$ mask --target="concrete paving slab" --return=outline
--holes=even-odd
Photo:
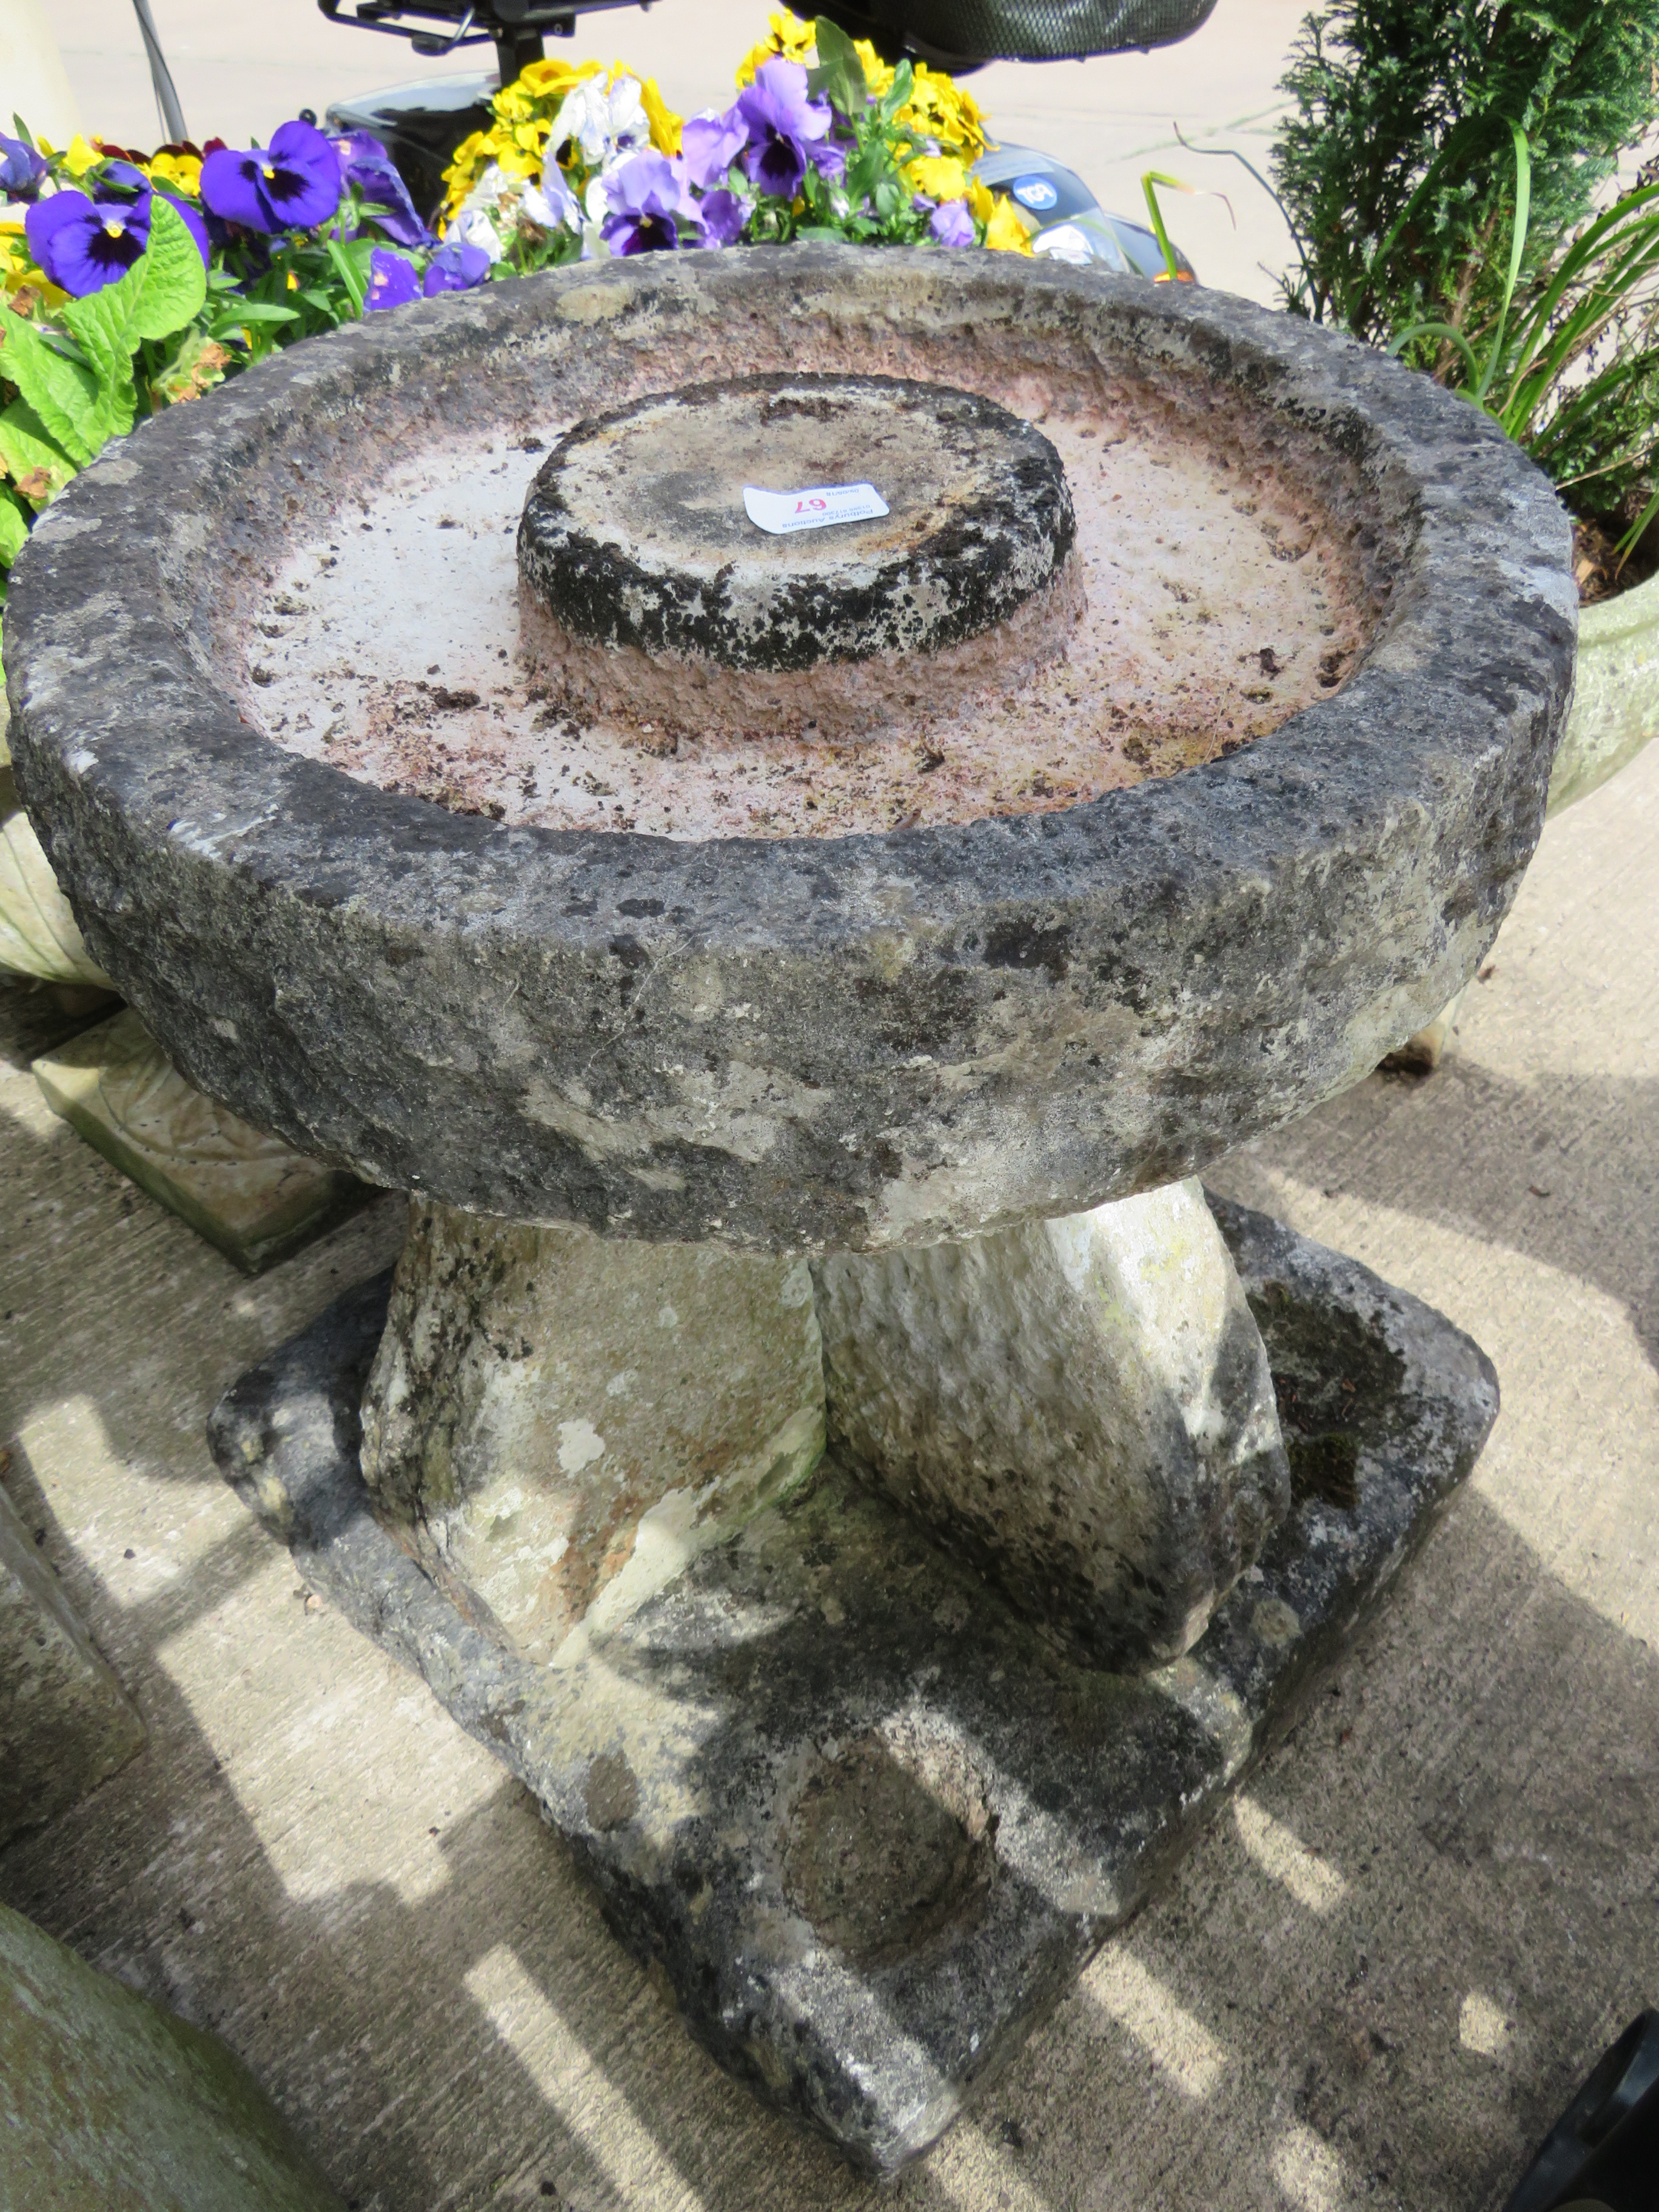
[[[143,1747],[143,1724],[65,1598],[6,1492],[0,1489],[0,1844],[52,1819],[114,1772]]]

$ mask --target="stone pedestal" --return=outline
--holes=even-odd
[[[1134,1668],[1159,1664],[1185,1651],[1290,1504],[1289,1477],[1266,1351],[1235,1267],[1194,1180],[1132,1199],[974,1242],[823,1261],[817,1269],[832,1431],[878,1484],[945,1546],[988,1574],[1013,1604],[1085,1662]]]
[[[389,1278],[360,1286],[238,1384],[214,1413],[209,1437],[226,1475],[292,1548],[301,1573],[367,1633],[423,1675],[448,1711],[526,1783],[600,1889],[611,1922],[638,1956],[664,1970],[692,2031],[721,2063],[869,2171],[890,2174],[937,2141],[1110,1932],[1133,1912],[1294,1712],[1472,1467],[1497,1411],[1496,1380],[1480,1350],[1440,1316],[1357,1266],[1240,1208],[1218,1208],[1282,1402],[1294,1502],[1188,1653],[1153,1671],[1121,1675],[1058,1656],[1048,1638],[830,1449],[812,1480],[757,1513],[562,1668],[536,1664],[467,1616],[374,1516],[359,1465],[356,1409],[386,1322]]]
[[[824,1391],[811,1279],[805,1261],[733,1255],[717,1247],[608,1243],[577,1228],[538,1228],[476,1217],[416,1200],[383,1339],[363,1402],[363,1473],[380,1512],[408,1533],[422,1565],[509,1648],[535,1661],[567,1660],[673,1578],[690,1559],[789,1493],[811,1471],[824,1448]]]
[[[1423,1074],[1437,1070],[1449,1047],[1464,993],[1461,990],[1431,1020],[1384,1057],[1380,1065],[1384,1070]]]
[[[121,1768],[142,1748],[146,1736],[142,1722],[52,1576],[9,1498],[0,1492],[0,1847],[18,1833],[54,1818]]]
[[[67,986],[109,990],[109,980],[88,952],[70,904],[54,875],[28,817],[19,802],[8,757],[0,759],[0,967]]]
[[[1185,1651],[1290,1504],[1289,1478],[1266,1352],[1235,1268],[1194,1182],[980,1241],[817,1263],[817,1317],[807,1262],[701,1246],[651,1245],[479,1218],[416,1198],[384,1339],[363,1401],[362,1472],[379,1510],[469,1615],[526,1658],[564,1663],[809,1474],[824,1447],[827,1414],[854,1463],[944,1547],[980,1569],[1058,1646],[1088,1664],[1146,1668]]]

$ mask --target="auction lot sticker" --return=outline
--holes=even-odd
[[[863,483],[851,485],[826,486],[783,492],[744,486],[744,501],[749,519],[769,533],[780,534],[886,516],[890,508],[871,483]]]

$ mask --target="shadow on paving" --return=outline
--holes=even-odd
[[[978,2189],[971,2144],[907,2176],[897,2201],[918,2207],[998,2206],[1012,2166],[1024,2212],[1162,2201],[1175,2208],[1298,2202],[1239,2182],[1299,2130],[1329,2148],[1342,2185],[1329,2203],[1494,2207],[1591,2058],[1629,2014],[1659,1994],[1659,1669],[1648,1650],[1565,1594],[1481,1498],[1467,1495],[1299,1732],[1255,1779],[1252,1794],[1333,1876],[1337,1901],[1316,1911],[1249,1856],[1225,1819],[1122,1944],[1218,2054],[1202,2094],[1181,2094],[1182,2057],[1140,2014],[1112,2016],[1110,1952],[986,2097],[976,2115],[1000,2162]],[[137,1683],[153,1741],[136,1765],[61,1821],[0,1856],[0,1893],[132,1984],[222,2034],[252,2063],[362,2212],[556,2202],[572,2208],[848,2206],[882,2200],[718,2075],[604,1929],[587,1887],[517,1786],[504,1783],[443,1833],[444,1884],[413,1905],[383,1881],[300,1899],[280,1878],[185,1700],[157,1668]],[[1459,2021],[1471,1995],[1487,2001],[1504,2026],[1498,2057],[1462,2047]],[[171,1589],[128,1624],[143,1641],[177,1634],[183,1614]],[[7,1481],[33,1527],[45,1509],[15,1464]],[[234,1573],[240,1539],[216,1563]]]
[[[158,1650],[214,1612],[258,1668],[264,1601],[249,1585],[281,1552],[249,1519],[155,1595],[125,1607],[65,1539],[15,1444],[5,1485],[142,1707],[151,1741],[134,1764],[57,1823],[0,1855],[0,1895],[127,1981],[222,2035],[246,2058],[361,2212],[562,2203],[571,2208],[963,2207],[1100,2212],[1114,2207],[1495,2207],[1595,2052],[1642,2002],[1659,2002],[1659,1670],[1648,1650],[1565,1590],[1483,1498],[1465,1494],[1294,1737],[1252,1781],[1250,1798],[1330,1879],[1313,1905],[1227,1816],[988,2094],[971,2125],[892,2193],[871,2191],[718,2074],[610,1936],[567,1852],[506,1778],[441,1832],[442,1881],[413,1900],[384,1880],[302,1896],[283,1876]],[[92,1400],[115,1455],[160,1483],[220,1492],[202,1440],[208,1409],[233,1376],[384,1259],[384,1242],[350,1228],[251,1286],[78,1145],[45,1145],[5,1122],[9,1267],[27,1266],[30,1304],[74,1313],[29,1376],[8,1361],[4,1437],[70,1388]],[[1303,1136],[1320,1180],[1467,1226],[1469,1199],[1444,1157],[1364,1158],[1394,1086],[1364,1085]],[[335,1622],[295,1695],[295,1725],[357,1668],[385,1664]],[[1633,1202],[1654,1158],[1652,1085],[1597,1109],[1626,1115],[1647,1155],[1608,1164],[1607,1204]],[[1635,1304],[1642,1285],[1585,1231],[1582,1255],[1553,1231],[1534,1252]],[[411,1746],[446,1722],[413,1678],[399,1683],[386,1734]],[[320,1792],[349,1791],[352,1745],[313,1731]],[[135,1373],[133,1348],[157,1299],[169,1302],[164,1359]],[[137,1236],[149,1241],[90,1304],[70,1295]],[[1513,1114],[1549,1126],[1548,1085],[1512,1097]],[[1508,1214],[1482,1232],[1532,1250]],[[427,1819],[416,1778],[408,1818]]]
[[[1552,1073],[1517,1085],[1476,1060],[1455,1054],[1431,1076],[1374,1076],[1264,1142],[1273,1165],[1324,1189],[1411,1214],[1580,1279],[1626,1304],[1649,1360],[1659,1369],[1659,1079]],[[1253,1174],[1255,1154],[1231,1157],[1219,1180],[1250,1203],[1272,1206]]]

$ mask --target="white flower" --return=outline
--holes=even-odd
[[[488,253],[492,263],[502,261],[505,251],[501,238],[488,210],[483,206],[473,206],[469,199],[445,231],[446,240],[455,240],[481,247]]]
[[[611,164],[649,142],[649,121],[644,112],[641,88],[637,79],[625,75],[609,90],[599,77],[584,80],[564,96],[544,151],[544,161],[550,166],[562,146],[574,140],[587,168]]]
[[[539,183],[527,185],[521,198],[521,212],[529,221],[545,231],[565,227],[574,231],[581,227],[581,209],[556,161],[548,161]]]
[[[482,210],[492,212],[499,206],[504,190],[507,189],[509,183],[497,163],[491,163],[477,180],[462,204],[461,212]]]
[[[592,177],[587,184],[583,198],[584,211],[589,225],[600,225],[612,211],[607,189],[608,171]]]

